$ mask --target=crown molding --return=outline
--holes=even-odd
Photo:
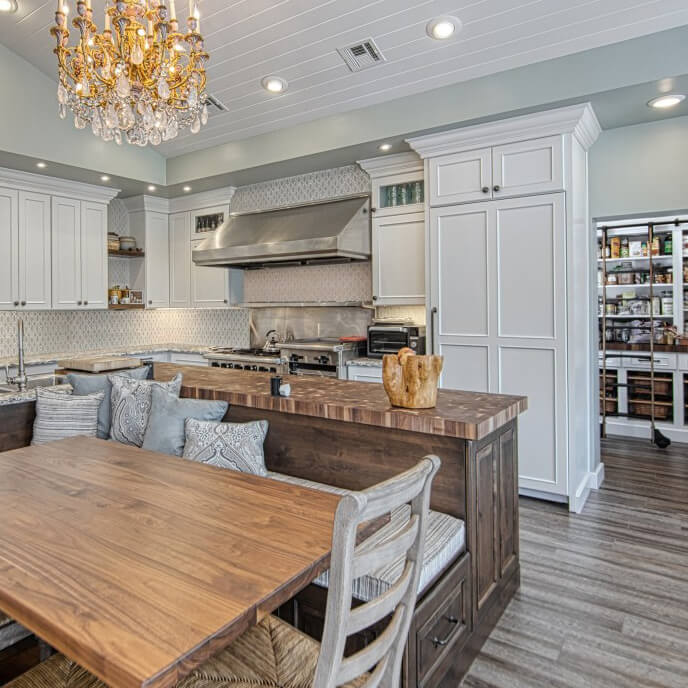
[[[402,153],[378,157],[357,161],[357,163],[372,179],[407,173],[420,172],[424,172],[424,165],[423,161],[416,152],[411,151]]]
[[[122,201],[129,212],[152,212],[169,213],[169,209],[170,203],[169,199],[154,196],[144,195],[125,198]]]
[[[405,141],[423,158],[460,152],[483,147],[499,145],[543,137],[572,133],[586,150],[596,141],[602,130],[590,102],[566,107],[484,123],[424,136],[410,138]]]
[[[236,187],[231,186],[213,190],[191,194],[186,194],[169,200],[169,211],[173,213],[190,211],[217,206],[225,205],[229,205],[236,191]]]
[[[0,186],[21,191],[27,191],[96,202],[108,203],[120,193],[119,189],[63,179],[40,174],[26,172],[5,168],[0,168]]]

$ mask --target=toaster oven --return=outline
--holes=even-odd
[[[400,349],[408,347],[418,354],[426,354],[426,328],[422,326],[401,324],[372,324],[368,329],[367,356],[373,358],[381,358],[386,354],[396,354]]]

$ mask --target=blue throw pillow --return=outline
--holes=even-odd
[[[69,373],[66,377],[68,382],[72,387],[74,396],[87,396],[91,394],[103,392],[104,396],[98,411],[98,419],[96,435],[98,438],[105,439],[109,438],[111,423],[111,395],[112,385],[108,378],[108,374],[101,375]],[[138,368],[121,371],[117,373],[137,379],[147,379],[151,366],[145,365]]]
[[[185,440],[185,422],[188,418],[205,421],[220,421],[226,413],[228,408],[228,403],[224,401],[210,401],[181,398],[159,387],[152,387],[152,405],[147,427],[145,433],[142,448],[172,455],[181,456],[184,450]]]

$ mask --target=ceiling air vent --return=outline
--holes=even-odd
[[[353,45],[338,49],[338,52],[352,72],[357,72],[385,62],[385,58],[376,44],[373,38],[369,38]]]
[[[210,114],[221,112],[228,112],[228,107],[212,94],[208,94],[206,99],[209,106]]]

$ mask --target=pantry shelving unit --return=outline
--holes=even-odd
[[[667,216],[627,220],[598,222],[596,229],[598,252],[598,318],[600,378],[599,386],[601,434],[650,438],[653,425],[673,441],[688,442],[688,345],[681,345],[666,339],[667,328],[672,327],[681,334],[688,329],[688,216]],[[655,239],[659,245],[652,250]]]

